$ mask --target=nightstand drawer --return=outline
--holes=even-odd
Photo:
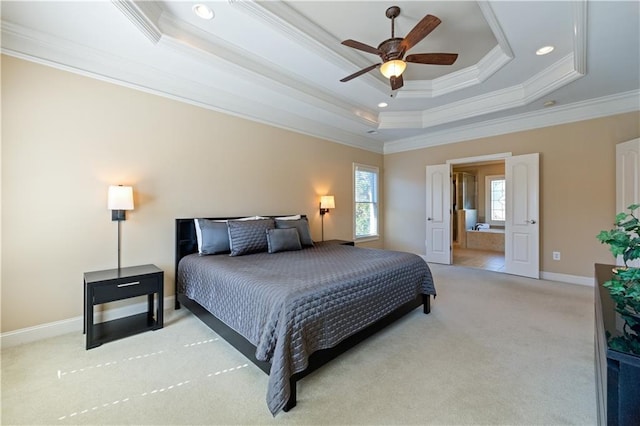
[[[139,296],[146,295],[151,293],[158,292],[159,280],[155,277],[130,277],[130,278],[114,281],[107,284],[95,286],[93,290],[93,304],[98,304]]]

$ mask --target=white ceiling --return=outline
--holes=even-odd
[[[82,74],[368,150],[389,153],[629,111],[640,110],[640,1],[547,1],[251,1],[201,1],[215,12],[213,20],[202,20],[191,11],[195,1],[112,1],[61,2],[1,1],[2,52]],[[407,53],[458,52],[455,65],[442,66],[408,63],[402,88],[392,93],[388,81],[375,69],[344,84],[338,80],[381,60],[377,56],[341,45],[342,40],[353,39],[374,47],[391,36],[391,21],[384,15],[387,7],[397,5],[402,11],[395,21],[395,37],[403,37],[427,14],[435,15],[443,22]],[[555,51],[545,56],[536,56],[535,50],[545,45],[555,45]],[[382,101],[389,103],[385,109],[376,106]]]

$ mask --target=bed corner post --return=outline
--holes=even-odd
[[[288,400],[286,404],[283,409],[284,412],[287,412],[294,408],[297,404],[297,388],[296,390],[297,385],[297,381],[292,377],[289,379],[290,383],[290,395]]]
[[[176,263],[174,273],[174,309],[177,310],[181,307],[178,295],[178,266],[177,268],[178,259],[176,255]]]
[[[422,294],[423,308],[423,313],[425,314],[429,314],[431,310],[430,303],[430,295],[426,294]]]

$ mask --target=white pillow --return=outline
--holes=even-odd
[[[267,217],[257,216],[250,216],[252,217],[247,217],[236,219],[232,219],[238,221],[256,220],[264,219],[268,219]]]
[[[297,214],[299,215],[288,216],[282,217],[277,217],[274,219],[279,220],[297,220],[301,219],[301,215]]]

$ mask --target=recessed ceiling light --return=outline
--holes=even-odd
[[[550,100],[543,103],[544,108],[545,107],[550,107],[555,105],[556,103],[556,101],[554,100]]]
[[[203,19],[209,20],[213,18],[214,17],[214,13],[212,9],[211,10],[208,6],[201,4],[195,4],[192,9],[196,15]]]
[[[550,46],[545,46],[540,48],[536,51],[536,55],[545,55],[552,52],[554,50],[554,46],[552,46],[548,45]]]
[[[384,108],[388,106],[389,105],[385,102],[380,102],[378,105],[379,108]]]

